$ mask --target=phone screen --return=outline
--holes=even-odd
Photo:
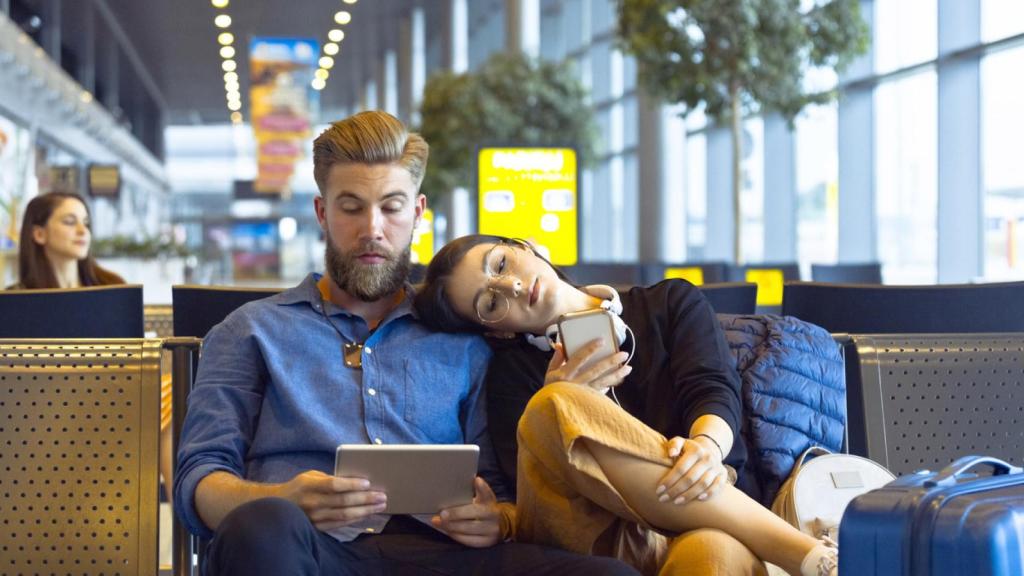
[[[583,346],[600,337],[603,341],[601,348],[580,368],[584,370],[594,363],[604,359],[618,351],[618,346],[610,313],[604,310],[594,310],[585,312],[562,315],[558,323],[560,337],[567,359],[572,358]]]

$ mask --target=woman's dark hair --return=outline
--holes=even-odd
[[[458,314],[449,301],[447,291],[447,285],[455,268],[462,260],[468,251],[481,244],[501,244],[515,246],[529,251],[546,262],[562,280],[570,281],[564,273],[539,254],[525,241],[501,236],[476,234],[460,237],[448,243],[436,254],[427,268],[424,282],[417,291],[414,304],[420,319],[427,327],[433,330],[448,332],[486,332],[487,328],[473,319],[467,319]]]
[[[51,263],[47,257],[43,246],[34,241],[33,231],[36,226],[45,227],[56,208],[67,199],[73,199],[81,202],[89,214],[88,205],[82,197],[77,194],[66,192],[51,192],[34,197],[26,207],[22,224],[19,245],[19,285],[26,289],[60,288]],[[90,254],[78,261],[79,278],[82,286],[117,284],[123,284],[124,280],[118,275],[99,266]]]

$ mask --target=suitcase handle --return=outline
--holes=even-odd
[[[978,465],[985,464],[992,466],[994,471],[993,475],[1001,475],[1018,474],[1022,472],[1022,468],[1014,466],[998,458],[983,456],[965,456],[956,460],[936,474],[934,478],[924,482],[925,487],[946,486],[955,485],[960,477],[968,470]]]

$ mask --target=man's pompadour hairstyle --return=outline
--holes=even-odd
[[[398,163],[410,173],[417,187],[421,184],[429,156],[429,146],[419,134],[410,132],[402,122],[390,114],[382,111],[364,111],[334,123],[316,138],[313,147],[314,176],[320,192],[324,193],[329,172],[334,164],[385,164]]]

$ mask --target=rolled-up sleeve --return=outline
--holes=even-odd
[[[191,532],[202,537],[212,537],[212,532],[202,521],[195,508],[195,491],[201,479],[216,471],[224,471],[240,477],[245,477],[245,458],[251,443],[261,407],[267,377],[256,340],[245,326],[244,315],[236,313],[210,331],[204,340],[195,386],[189,396],[188,409],[179,442],[177,468],[174,484],[174,504],[177,515]]]

